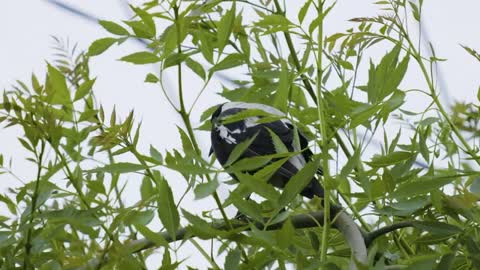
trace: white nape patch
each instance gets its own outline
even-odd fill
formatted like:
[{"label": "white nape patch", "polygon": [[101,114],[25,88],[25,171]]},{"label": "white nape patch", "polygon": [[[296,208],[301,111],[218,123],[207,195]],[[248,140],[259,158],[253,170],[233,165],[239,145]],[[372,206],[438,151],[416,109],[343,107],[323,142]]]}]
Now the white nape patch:
[{"label": "white nape patch", "polygon": [[262,110],[268,113],[280,116],[285,116],[285,114],[279,110],[273,107],[267,105],[256,103],[233,102],[228,102],[230,103],[225,103],[222,107],[222,112],[226,111],[227,110],[235,108],[244,109],[253,109]]},{"label": "white nape patch", "polygon": [[[227,110],[236,108],[241,109],[252,109],[261,110],[270,114],[278,116],[286,117],[285,113],[271,106],[266,105],[257,103],[234,102],[228,102],[230,103],[225,103],[222,107],[222,113]],[[260,117],[252,117],[244,119],[247,128],[252,127],[258,125],[256,122],[259,118]],[[291,121],[285,118],[280,119],[280,120],[286,127],[288,123],[289,124],[292,125]]]},{"label": "white nape patch", "polygon": [[258,117],[250,117],[248,118],[247,118],[243,120],[244,122],[245,127],[248,128],[253,127],[259,125],[257,122],[257,120],[261,119]]}]

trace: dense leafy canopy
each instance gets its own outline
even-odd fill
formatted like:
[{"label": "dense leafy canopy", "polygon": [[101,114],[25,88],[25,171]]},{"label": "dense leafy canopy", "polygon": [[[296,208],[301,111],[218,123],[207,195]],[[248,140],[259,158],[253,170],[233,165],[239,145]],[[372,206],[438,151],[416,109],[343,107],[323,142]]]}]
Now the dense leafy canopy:
[{"label": "dense leafy canopy", "polygon": [[[306,202],[297,195],[320,165],[325,173],[322,183],[326,190],[325,205],[341,204],[362,230],[369,248],[368,265],[357,265],[358,269],[386,269],[387,265],[416,269],[480,269],[480,213],[478,207],[480,184],[478,147],[479,121],[479,102],[454,104],[451,108],[439,101],[434,68],[439,59],[434,51],[422,52],[419,37],[410,34],[406,25],[421,21],[423,1],[377,1],[380,16],[351,18],[356,27],[328,36],[324,36],[324,20],[335,7],[334,1],[303,1],[297,15],[286,11],[279,1],[149,1],[132,9],[136,16],[124,22],[98,21],[111,35],[93,42],[85,53],[75,54],[62,47],[60,56],[49,64],[44,82],[34,75],[28,83],[21,82],[4,91],[0,106],[0,122],[4,128],[18,126],[23,132],[18,138],[37,172],[19,187],[0,194],[0,204],[10,212],[0,217],[0,269],[114,269],[141,269],[147,267],[146,261],[157,249],[162,254],[161,269],[206,268],[185,260],[189,256],[183,248],[188,242],[212,269],[284,269],[294,264],[296,269],[346,269],[350,261],[350,251],[344,239],[331,225],[333,221],[328,214],[307,227],[303,221],[323,210],[319,198]],[[206,91],[216,91],[227,100],[263,103],[281,109],[311,140],[316,159],[298,173],[281,193],[265,181],[288,157],[290,153],[236,160],[248,143],[240,144],[228,162],[228,171],[237,173],[240,183],[232,185],[229,197],[221,201],[216,190],[226,184],[224,171],[200,149],[196,134],[210,130],[209,119],[215,104],[200,117],[190,113],[195,104],[185,104],[184,95],[201,95]],[[182,147],[163,152],[152,146],[147,154],[138,148],[143,133],[132,111],[128,116],[106,111],[94,99],[95,79],[90,76],[89,59],[130,39],[140,39],[147,44],[144,50],[130,53],[119,60],[139,65],[158,63],[160,72],[145,74],[145,82],[155,84],[182,118],[177,131]],[[198,214],[182,207],[183,196],[172,193],[172,186],[180,180],[189,184],[184,193],[194,192],[196,200],[215,200],[215,207]],[[138,189],[140,200],[132,205],[124,205],[125,181],[134,178],[142,179]],[[168,69],[176,69],[178,96],[170,96],[162,84],[163,72]],[[412,90],[401,82],[412,68],[421,72],[425,88]],[[408,96],[424,95],[430,102],[412,112],[404,107]],[[221,90],[209,88],[209,82],[227,74],[242,74]],[[16,177],[8,157],[0,156],[0,174]],[[196,89],[186,91],[185,75],[195,75],[204,83]],[[247,218],[237,219],[227,216],[224,208],[234,205]],[[388,49],[382,57],[369,59],[368,54],[379,47]],[[254,175],[240,173],[247,168],[263,168]],[[464,45],[466,52],[480,61],[479,53]],[[166,178],[165,169],[178,172],[177,177]],[[359,70],[369,70],[366,78],[358,78]],[[258,195],[255,200],[243,200],[250,193]],[[405,128],[392,133],[399,121]],[[160,233],[151,225],[155,223],[163,225]],[[214,240],[199,244],[197,238]],[[380,148],[374,140],[383,137]]]}]

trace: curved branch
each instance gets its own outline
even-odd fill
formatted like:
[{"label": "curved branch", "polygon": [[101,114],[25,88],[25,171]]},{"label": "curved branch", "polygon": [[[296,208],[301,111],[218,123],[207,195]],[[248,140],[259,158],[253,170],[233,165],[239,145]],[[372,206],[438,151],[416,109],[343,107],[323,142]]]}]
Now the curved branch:
[{"label": "curved branch", "polygon": [[365,241],[366,247],[370,246],[375,239],[381,236],[394,231],[398,229],[409,227],[414,227],[414,225],[412,221],[405,221],[401,222],[389,225],[374,231],[367,233],[364,234],[363,237]]},{"label": "curved branch", "polygon": [[[352,256],[352,261],[349,269],[353,270],[357,269],[355,262],[365,264],[367,263],[367,251],[364,238],[359,228],[348,214],[343,211],[335,211],[332,209],[331,213],[332,227],[340,231],[344,237],[351,250]],[[318,227],[318,224],[323,225],[324,215],[324,211],[318,211],[305,214],[294,215],[290,218],[292,225],[297,229],[311,228]],[[136,253],[157,246],[154,242],[144,238],[144,239],[135,240],[125,244],[124,249],[132,253]],[[217,230],[227,230],[232,227],[244,231],[250,231],[249,223],[235,219],[229,226],[223,222],[217,222],[210,225]],[[175,238],[173,238],[166,232],[159,233],[168,243],[181,240],[185,240],[197,236],[188,232],[188,227],[181,227],[176,233]],[[97,266],[102,265],[108,260],[108,255],[103,258],[95,258],[88,261],[86,265],[75,269],[79,270],[95,269]],[[264,227],[264,223],[256,222],[251,223],[261,230],[277,230],[282,228],[284,221]]]}]

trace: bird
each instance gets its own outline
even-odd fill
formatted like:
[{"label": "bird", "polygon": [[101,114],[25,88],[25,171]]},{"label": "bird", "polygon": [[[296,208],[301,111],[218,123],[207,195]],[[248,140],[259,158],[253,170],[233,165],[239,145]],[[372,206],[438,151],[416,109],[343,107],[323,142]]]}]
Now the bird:
[{"label": "bird", "polygon": [[[237,102],[229,102],[219,105],[212,115],[211,120],[211,147],[210,154],[214,153],[220,164],[224,167],[227,165],[228,158],[237,145],[248,140],[252,140],[251,142],[237,160],[248,158],[276,154],[277,152],[272,137],[271,132],[278,136],[289,152],[295,152],[300,154],[293,154],[268,180],[269,183],[278,188],[284,188],[288,181],[312,159],[313,154],[308,146],[308,139],[295,126],[286,116],[283,112],[271,106],[257,103]],[[325,197],[323,188],[315,176],[299,194],[310,199],[316,196],[321,198]],[[226,121],[224,120],[246,110],[254,110],[261,113],[257,116],[249,116],[237,121]],[[298,132],[299,143],[294,143],[295,137],[295,132]],[[247,171],[243,173],[252,174],[262,168],[258,168],[252,171]],[[322,175],[321,168],[316,174]],[[238,180],[234,174],[230,174],[234,179]]]}]

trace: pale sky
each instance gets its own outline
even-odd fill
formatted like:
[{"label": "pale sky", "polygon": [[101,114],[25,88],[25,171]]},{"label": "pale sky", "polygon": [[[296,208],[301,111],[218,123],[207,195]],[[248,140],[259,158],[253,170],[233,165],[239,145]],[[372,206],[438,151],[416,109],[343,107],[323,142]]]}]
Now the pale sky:
[{"label": "pale sky", "polygon": [[[63,11],[44,1],[7,0],[0,3],[0,90],[8,89],[17,79],[29,82],[31,73],[44,76],[46,66],[45,61],[51,60],[54,53],[52,35],[78,44],[79,49],[86,50],[91,42],[99,38],[108,36],[107,32],[97,25]],[[101,56],[93,58],[91,62],[92,75],[98,78],[94,88],[98,99],[109,112],[115,104],[118,114],[126,116],[130,109],[135,109],[136,118],[142,121],[143,136],[141,140],[142,151],[147,152],[150,143],[161,150],[174,148],[180,145],[176,127],[181,121],[170,108],[157,86],[143,83],[145,75],[156,70],[154,65],[135,66],[124,62],[117,61],[120,57],[144,49],[141,45],[135,42],[128,42],[119,47],[114,47]],[[441,64],[442,77],[448,94],[446,100],[476,101],[476,92],[480,84],[480,63],[467,54],[458,44],[463,44],[480,51],[480,17],[478,13],[480,2],[473,0],[450,1],[444,0],[425,0],[423,24],[438,56],[449,60]],[[343,31],[353,26],[347,20],[353,17],[371,16],[383,13],[370,1],[348,0],[340,0],[325,24],[327,34]],[[124,1],[106,0],[87,0],[77,1],[71,0],[64,2],[99,18],[117,22],[130,16]],[[11,128],[0,132],[0,152],[7,158],[14,157],[14,169],[23,180],[32,180],[34,169],[19,153],[23,153],[16,137],[19,133],[19,129]],[[200,99],[198,108],[194,112],[201,113],[203,109],[223,101],[213,93],[221,90],[221,83],[217,79],[210,86],[206,94]],[[214,207],[213,200],[194,201],[192,193],[181,206],[192,212],[199,213]],[[425,82],[414,72],[409,73],[402,85],[406,88],[421,87],[425,89]],[[15,179],[2,174],[0,178],[0,193],[5,193],[7,188],[20,185]],[[139,199],[138,179],[132,179],[129,194],[126,199],[130,205]],[[171,186],[178,197],[185,188],[184,180],[175,179],[175,174],[168,174]],[[186,77],[186,90],[198,91],[198,79]],[[203,149],[210,146],[207,132],[198,132],[199,140]],[[424,105],[425,99],[409,98],[407,106],[413,108]],[[192,248],[180,249],[181,254],[180,259],[185,258]],[[227,197],[227,187],[221,186],[219,192],[222,197]],[[379,47],[371,55],[382,54],[388,49]],[[293,6],[298,1],[287,1],[291,7],[292,14],[298,7]],[[199,256],[192,255],[188,262],[204,260]],[[366,69],[360,72],[360,79],[365,81]],[[5,204],[0,204],[0,213],[6,213]],[[151,266],[158,266],[159,261],[150,259]],[[194,126],[198,125],[198,117],[193,117]],[[235,209],[230,209],[230,214],[234,213]],[[187,98],[187,103],[192,101]]]}]

